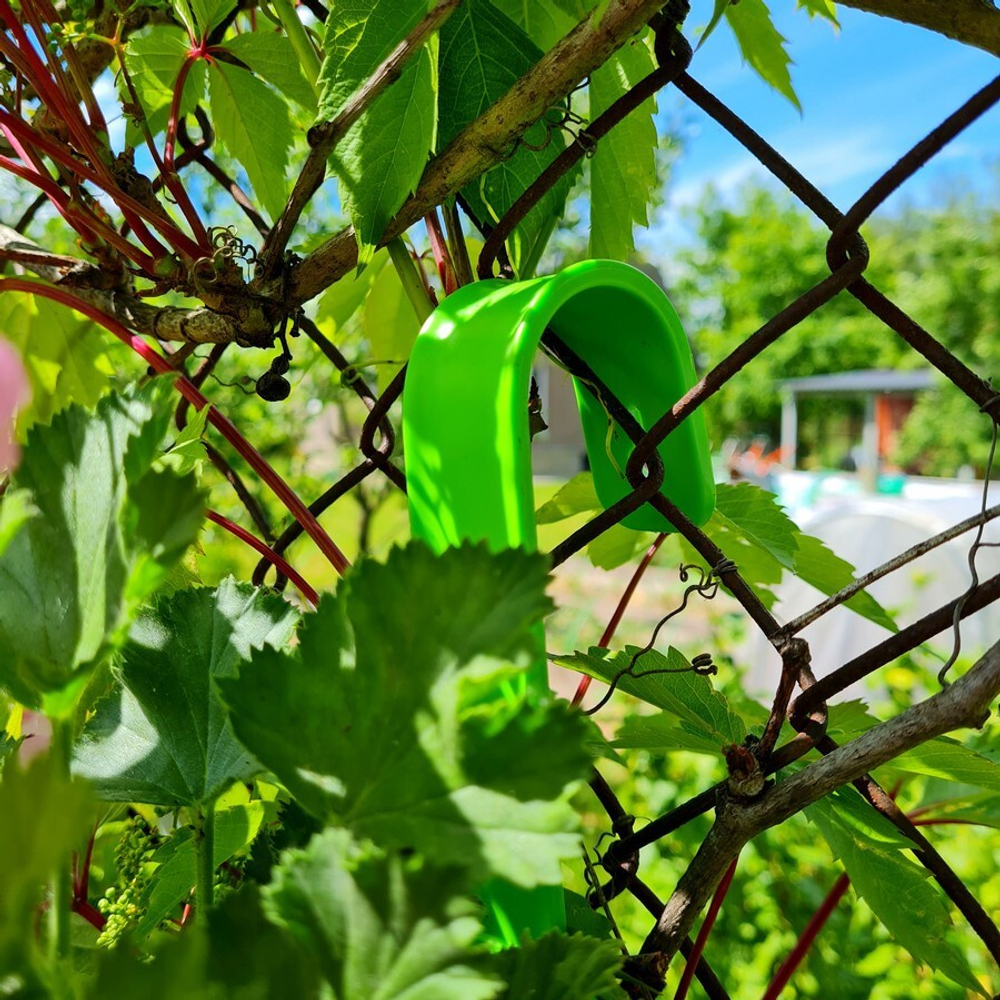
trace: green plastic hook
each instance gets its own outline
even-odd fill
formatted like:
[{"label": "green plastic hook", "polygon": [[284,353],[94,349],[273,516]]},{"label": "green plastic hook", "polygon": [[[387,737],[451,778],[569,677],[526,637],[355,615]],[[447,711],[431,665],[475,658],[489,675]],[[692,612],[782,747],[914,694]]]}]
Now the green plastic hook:
[{"label": "green plastic hook", "polygon": [[[486,541],[493,550],[515,547],[537,550],[527,401],[533,360],[544,330],[550,326],[625,405],[643,427],[648,428],[695,383],[692,354],[678,318],[663,291],[641,271],[618,262],[589,259],[554,275],[517,283],[498,280],[477,281],[458,290],[443,301],[420,330],[409,361],[403,403],[403,435],[412,533],[438,551],[465,541]],[[700,410],[687,417],[657,448],[666,469],[662,492],[698,525],[704,523],[714,510],[715,492],[703,415]],[[623,473],[634,446],[581,381],[574,379],[587,451],[599,500],[607,508],[632,491]],[[494,930],[507,945],[516,945],[525,929],[534,936],[566,924],[561,886],[526,890],[495,882],[482,892]],[[623,520],[626,527],[659,532],[672,531],[668,521],[646,504]],[[529,672],[528,685],[547,691],[546,665],[543,657]]]}]

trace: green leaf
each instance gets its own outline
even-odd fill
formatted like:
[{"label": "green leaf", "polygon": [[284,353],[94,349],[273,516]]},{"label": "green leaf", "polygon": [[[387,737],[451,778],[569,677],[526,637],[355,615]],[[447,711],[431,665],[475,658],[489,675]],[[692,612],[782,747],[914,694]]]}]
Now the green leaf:
[{"label": "green leaf", "polygon": [[[658,142],[655,124],[656,100],[651,98],[633,111],[598,143],[591,162],[590,235],[590,256],[627,261],[634,254],[633,224],[648,225],[647,206],[657,180],[655,154]],[[641,38],[634,38],[590,75],[590,118],[595,119],[655,68],[650,52]]]},{"label": "green leaf", "polygon": [[785,97],[801,112],[801,106],[794,90],[788,68],[791,61],[784,48],[785,40],[776,29],[764,0],[741,0],[739,4],[727,6],[725,15],[739,45],[744,61],[750,65],[766,83]]},{"label": "green leaf", "polygon": [[351,320],[361,308],[370,294],[374,280],[382,271],[388,261],[388,253],[379,250],[366,268],[359,273],[353,272],[342,278],[330,287],[320,298],[317,310],[316,321],[326,335],[340,334],[342,339],[343,332]]},{"label": "green leaf", "polygon": [[[487,0],[466,0],[442,27],[441,40],[439,149],[443,149],[465,128],[505,94],[521,76],[541,58],[542,52],[520,28]],[[527,131],[515,152],[462,192],[474,214],[483,222],[495,223],[565,147],[561,131],[554,128],[550,134],[544,123],[538,123]],[[519,275],[526,277],[539,257],[556,219],[561,215],[572,178],[565,177],[549,191],[518,226],[507,243],[512,266]],[[538,146],[547,143],[543,149],[531,150],[528,145]]]},{"label": "green leaf", "polygon": [[264,916],[259,888],[252,883],[241,888],[239,892],[227,895],[208,915],[210,954],[208,964],[208,976],[226,987],[227,1000],[256,1000],[271,997],[287,997],[302,998],[318,996],[318,971],[291,939]]},{"label": "green leaf", "polygon": [[[820,539],[800,532],[797,538],[798,547],[794,562],[794,572],[803,580],[827,595],[832,595],[855,581],[854,568],[850,563],[836,555]],[[898,627],[892,617],[882,607],[877,600],[865,591],[861,591],[846,602],[845,606],[875,623],[897,633]]]},{"label": "green leaf", "polygon": [[209,75],[209,94],[212,112],[212,123],[220,140],[245,170],[256,195],[272,218],[276,218],[284,206],[287,193],[286,171],[289,153],[294,137],[288,106],[285,101],[247,70],[216,60]]},{"label": "green leaf", "polygon": [[202,440],[207,424],[210,407],[205,407],[199,411],[192,408],[189,410],[187,423],[175,439],[168,452],[159,459],[159,467],[170,469],[178,475],[200,471],[206,455]]},{"label": "green leaf", "polygon": [[587,554],[592,564],[600,569],[610,570],[630,562],[636,554],[649,546],[653,534],[627,528],[619,524],[612,526],[587,546]]},{"label": "green leaf", "polygon": [[[681,653],[671,646],[666,656],[655,650],[650,650],[637,660],[634,669],[636,676],[624,673],[639,648],[628,645],[625,650],[612,654],[600,647],[591,647],[587,653],[578,651],[570,656],[551,657],[552,662],[609,683],[619,676],[617,688],[663,710],[680,719],[686,732],[711,742],[717,752],[722,745],[742,742],[746,734],[746,727],[742,719],[730,706],[725,696],[714,689],[708,677],[694,673]],[[623,745],[616,739],[612,746]]]},{"label": "green leaf", "polygon": [[[331,161],[340,182],[341,199],[352,220],[359,246],[359,263],[368,263],[381,236],[408,196],[415,190],[434,145],[437,127],[437,37],[407,62],[399,78],[378,98],[339,143]],[[428,0],[342,0],[333,6],[326,22],[324,41],[325,57],[320,73],[319,119],[327,121],[334,119],[346,102],[428,12]]]},{"label": "green leaf", "polygon": [[536,625],[551,606],[545,594],[547,563],[543,556],[512,549],[493,556],[482,546],[464,546],[436,556],[419,542],[393,551],[385,565],[364,562],[356,565],[334,597],[324,596],[317,614],[306,617],[293,656],[265,650],[240,670],[239,679],[219,682],[238,736],[308,809],[323,818],[330,816],[387,849],[411,847],[439,862],[469,867],[479,880],[495,874],[525,887],[562,882],[559,859],[576,853],[575,816],[566,799],[589,764],[584,742],[591,730],[585,720],[562,705],[530,703],[524,687],[524,670],[540,657]]},{"label": "green leaf", "polygon": [[572,478],[548,501],[536,510],[536,521],[538,525],[554,523],[582,513],[589,513],[599,511],[603,509],[595,490],[592,472],[582,472]]},{"label": "green leaf", "polygon": [[626,718],[622,726],[617,732],[611,744],[617,749],[643,749],[659,751],[687,751],[720,759],[722,743],[699,726],[693,726],[688,722],[665,716],[639,716],[633,715]]},{"label": "green leaf", "polygon": [[[745,552],[735,551],[725,538],[734,534],[769,556],[781,567],[791,571],[824,594],[831,595],[852,583],[855,579],[852,565],[835,554],[820,540],[800,531],[773,495],[749,483],[735,485],[723,484],[717,485],[717,507],[706,529],[710,536],[721,533],[720,546],[730,554],[750,582],[777,583],[773,568],[760,561],[748,562]],[[892,618],[870,594],[861,591],[845,603],[848,608],[891,631],[898,630]],[[761,574],[760,579],[755,578],[755,572]]]},{"label": "green leaf", "polygon": [[408,359],[420,328],[420,324],[394,267],[383,267],[371,283],[364,303],[363,320],[363,332],[369,344],[373,360],[380,362],[375,369],[377,383],[380,390],[384,389]]},{"label": "green leaf", "polygon": [[201,37],[207,37],[211,29],[222,23],[225,18],[236,5],[237,0],[189,0]]},{"label": "green leaf", "polygon": [[547,51],[565,36],[576,24],[577,18],[549,0],[492,0],[494,6],[521,28],[541,50]]},{"label": "green leaf", "polygon": [[30,491],[25,489],[7,489],[0,499],[0,557],[21,527],[29,520],[37,515],[38,511],[32,503]]},{"label": "green leaf", "polygon": [[952,782],[969,785],[993,791],[1000,791],[1000,764],[951,738],[941,736],[920,745],[893,759],[888,766],[895,768],[945,779]]},{"label": "green leaf", "polygon": [[[86,996],[93,998],[155,997],[159,1000],[243,1000],[224,987],[207,981],[208,940],[196,921],[193,925],[158,949],[154,961],[149,961],[148,955],[139,955],[131,948],[100,949],[98,972]],[[252,994],[245,999],[251,1000]]]},{"label": "green leaf", "polygon": [[749,483],[717,485],[716,515],[720,523],[742,535],[746,540],[770,553],[783,567],[791,569],[794,565],[799,530],[786,513],[773,494]]},{"label": "green leaf", "polygon": [[839,28],[839,23],[836,16],[836,8],[833,0],[797,0],[797,7],[806,10],[810,17],[820,17],[825,19],[835,26]]},{"label": "green leaf", "polygon": [[405,860],[398,854],[383,854],[369,844],[357,844],[345,830],[329,829],[315,836],[306,849],[287,852],[264,893],[267,914],[299,941],[318,962],[336,998],[346,1000],[486,1000],[496,995],[499,984],[472,946],[481,929],[472,906],[456,898],[465,888],[462,871],[430,865],[413,856]]},{"label": "green leaf", "polygon": [[898,942],[909,952],[917,963],[930,965],[960,985],[984,996],[988,995],[970,969],[963,953],[945,938],[951,921],[944,900],[928,879],[926,871],[904,855],[903,850],[912,848],[913,844],[851,791],[838,791],[807,808],[806,814],[818,827],[835,855],[842,861],[856,891]]},{"label": "green leaf", "polygon": [[[136,937],[143,938],[152,933],[161,922],[171,916],[179,916],[178,907],[192,894],[196,881],[196,854],[193,836],[182,838],[175,834],[164,846],[170,848],[165,857],[160,854],[163,848],[152,856],[151,863],[158,865],[142,905],[147,909],[135,930]],[[249,846],[256,837],[266,819],[273,819],[277,809],[275,804],[255,801],[218,810],[215,817],[215,838],[213,848],[213,862],[216,869]]]},{"label": "green leaf", "polygon": [[566,926],[568,934],[582,934],[602,940],[610,937],[612,931],[610,922],[603,912],[592,909],[585,896],[570,890],[564,892],[566,915]]},{"label": "green leaf", "polygon": [[302,72],[298,59],[287,35],[268,31],[253,31],[228,39],[224,47],[247,65],[255,74],[311,113],[317,110],[317,94]]},{"label": "green leaf", "polygon": [[715,30],[730,4],[732,0],[714,0],[713,12],[710,20],[703,31],[696,50],[700,48]]},{"label": "green leaf", "polygon": [[204,589],[179,590],[145,612],[135,625],[123,653],[122,687],[98,705],[77,746],[73,771],[90,779],[103,799],[114,801],[135,801],[157,805],[198,804],[211,801],[235,780],[248,778],[260,768],[234,737],[228,717],[214,687],[215,679],[234,676],[238,663],[248,660],[253,649],[283,644],[290,635],[297,614],[279,597],[228,579],[215,592]]},{"label": "green leaf", "polygon": [[21,438],[34,423],[48,423],[55,414],[73,402],[92,407],[110,386],[115,370],[108,354],[106,339],[95,324],[69,309],[42,297],[18,292],[6,292],[0,299],[0,329],[21,355],[31,388],[31,401],[19,410],[17,424]]},{"label": "green leaf", "polygon": [[939,818],[959,820],[969,823],[1000,829],[1000,795],[988,793],[980,794],[932,804],[923,819]]},{"label": "green leaf", "polygon": [[59,774],[54,758],[47,755],[35,759],[27,770],[22,770],[14,759],[4,767],[0,786],[0,855],[0,968],[5,972],[20,965],[34,942],[35,918],[44,897],[44,886],[58,865],[68,865],[72,851],[83,849],[92,820],[93,796],[84,784],[71,781]]},{"label": "green leaf", "polygon": [[[131,394],[103,398],[93,414],[74,406],[57,415],[48,427],[36,426],[31,432],[14,484],[31,491],[40,516],[27,520],[0,557],[0,682],[25,704],[37,704],[40,695],[61,690],[76,675],[82,676],[124,641],[133,612],[162,581],[199,530],[204,499],[191,476],[182,479],[150,471],[172,410],[162,404],[169,386],[157,383]],[[178,515],[176,522],[163,504],[170,503]]]},{"label": "green leaf", "polygon": [[[126,43],[125,60],[127,72],[139,99],[148,127],[154,136],[166,129],[175,85],[190,46],[189,38],[184,31],[171,25],[156,25],[139,34],[130,34]],[[179,109],[183,115],[191,114],[204,102],[206,70],[206,64],[199,59],[187,75]],[[143,136],[130,114],[126,134],[126,142],[133,147],[142,146]],[[131,105],[133,100],[122,77],[118,83],[119,93],[123,106]]]},{"label": "green leaf", "polygon": [[500,996],[506,1000],[567,1000],[571,998],[609,998],[623,995],[614,975],[621,967],[623,957],[619,944],[612,940],[597,941],[591,936],[553,931],[536,940],[523,942],[521,947],[503,952],[495,957],[496,967],[507,983],[507,988]]}]

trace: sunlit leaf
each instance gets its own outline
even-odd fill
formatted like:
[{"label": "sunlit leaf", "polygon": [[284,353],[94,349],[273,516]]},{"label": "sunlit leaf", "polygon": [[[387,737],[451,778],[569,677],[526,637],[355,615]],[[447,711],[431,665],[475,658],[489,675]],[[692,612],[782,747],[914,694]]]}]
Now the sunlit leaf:
[{"label": "sunlit leaf", "polygon": [[[339,179],[341,198],[352,220],[359,245],[359,262],[369,263],[375,245],[398,210],[417,185],[435,141],[437,126],[437,36],[405,64],[400,76],[371,105],[337,146],[331,161]],[[325,25],[325,56],[319,79],[321,88],[319,118],[326,121],[334,119],[345,103],[428,12],[428,0],[344,0],[333,5]]]},{"label": "sunlit leaf", "polygon": [[294,137],[288,106],[284,100],[245,69],[216,60],[209,75],[209,92],[213,125],[220,140],[245,170],[256,195],[272,218],[277,218],[284,205],[289,186],[286,177],[288,156]]},{"label": "sunlit leaf", "polygon": [[220,682],[238,736],[311,812],[336,820],[387,849],[411,847],[440,863],[466,866],[480,877],[501,876],[523,886],[561,882],[559,858],[576,853],[575,817],[566,800],[576,781],[586,773],[588,755],[583,743],[592,730],[582,717],[555,703],[531,704],[523,685],[524,671],[540,654],[534,625],[550,607],[544,592],[548,569],[544,557],[513,550],[491,556],[483,546],[457,548],[436,556],[420,543],[393,552],[384,567],[367,561],[356,566],[334,597],[324,596],[317,614],[305,618],[293,656],[265,650],[240,670],[239,680]]},{"label": "sunlit leaf", "polygon": [[750,65],[766,83],[788,99],[800,111],[801,106],[795,93],[789,71],[790,58],[785,49],[785,40],[776,29],[768,9],[763,0],[742,0],[738,4],[726,6],[725,16],[736,37],[744,61]]}]

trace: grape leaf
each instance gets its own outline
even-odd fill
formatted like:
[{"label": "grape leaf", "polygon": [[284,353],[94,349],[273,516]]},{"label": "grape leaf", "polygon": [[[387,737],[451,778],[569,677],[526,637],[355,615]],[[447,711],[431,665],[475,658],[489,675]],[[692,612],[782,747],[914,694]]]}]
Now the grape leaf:
[{"label": "grape leaf", "polygon": [[[656,181],[655,153],[658,142],[654,120],[656,101],[651,98],[633,111],[598,143],[591,162],[590,233],[590,256],[627,261],[634,252],[633,224],[648,225],[647,205]],[[654,69],[652,57],[642,38],[634,38],[592,73],[590,79],[590,116],[592,121]]]},{"label": "grape leaf", "polygon": [[234,780],[247,778],[260,768],[236,739],[213,684],[215,679],[234,675],[239,662],[248,660],[252,649],[284,643],[290,635],[297,614],[284,600],[229,578],[215,592],[204,589],[181,590],[158,602],[137,620],[123,653],[122,687],[99,704],[77,745],[73,771],[90,779],[102,798],[113,801],[136,801],[155,805],[196,804],[211,801]]},{"label": "grape leaf", "polygon": [[[196,853],[193,836],[180,837],[177,833],[166,843],[171,849],[164,861],[155,852],[150,862],[158,865],[154,878],[150,882],[142,903],[146,910],[135,930],[136,937],[142,938],[153,932],[160,923],[176,912],[181,903],[191,895],[196,883]],[[276,805],[258,800],[217,810],[215,818],[215,834],[213,846],[213,862],[216,869],[252,843],[266,820],[273,820],[277,811]]]},{"label": "grape leaf", "polygon": [[764,0],[742,0],[739,4],[726,6],[725,16],[737,40],[744,62],[748,63],[766,83],[785,97],[801,112],[801,106],[793,87],[788,67],[791,61],[784,48],[785,40],[776,29]]},{"label": "grape leaf", "polygon": [[[550,657],[552,662],[609,683],[619,676],[617,688],[663,710],[680,719],[688,732],[710,742],[717,752],[722,745],[742,742],[746,733],[746,726],[740,717],[730,706],[725,696],[714,689],[708,677],[694,673],[685,657],[671,646],[666,656],[655,650],[647,651],[634,665],[635,676],[623,673],[639,648],[628,645],[624,650],[613,654],[600,647],[591,647],[586,654],[579,651],[567,656]],[[612,745],[619,746],[619,741],[615,740]]]},{"label": "grape leaf", "polygon": [[586,771],[588,758],[584,743],[592,730],[583,718],[554,703],[532,704],[523,688],[524,670],[539,657],[536,624],[551,606],[545,595],[546,558],[514,549],[491,556],[484,546],[464,546],[435,556],[421,543],[393,551],[384,567],[367,561],[356,566],[333,598],[325,595],[317,613],[306,618],[293,655],[264,650],[241,669],[239,679],[219,682],[239,738],[316,816],[335,816],[357,834],[388,849],[410,847],[442,863],[466,866],[482,880],[494,874],[524,886],[561,883],[559,859],[576,853],[575,816],[566,799]]},{"label": "grape leaf", "polygon": [[[466,0],[441,28],[441,40],[439,149],[443,149],[468,125],[505,94],[522,75],[543,55],[526,33],[487,0]],[[548,130],[543,121],[530,128],[512,155],[462,191],[473,213],[483,222],[495,223],[565,147],[560,130]],[[539,256],[556,220],[562,212],[572,179],[568,176],[561,179],[521,221],[507,243],[512,266],[520,276],[528,276]],[[531,150],[528,145],[545,147]]]},{"label": "grape leaf", "polygon": [[254,73],[310,112],[316,112],[317,98],[316,92],[303,74],[297,57],[287,35],[273,32],[253,31],[226,40],[225,48],[247,65]]},{"label": "grape leaf", "polygon": [[486,1000],[496,995],[499,983],[472,945],[481,929],[472,906],[454,898],[466,889],[462,871],[379,852],[370,844],[357,844],[346,830],[329,829],[315,836],[306,849],[287,852],[264,893],[266,913],[314,955],[337,1000]]},{"label": "grape leaf", "polygon": [[39,515],[25,522],[0,557],[0,683],[25,704],[37,705],[42,695],[52,696],[75,678],[79,679],[124,641],[133,612],[153,591],[194,538],[202,522],[204,499],[192,478],[150,471],[172,410],[163,404],[170,387],[156,383],[129,394],[104,397],[93,414],[76,405],[59,413],[49,426],[36,426],[30,433],[14,485],[31,490]]},{"label": "grape leaf", "polygon": [[[359,246],[359,263],[368,264],[380,237],[407,197],[415,190],[434,144],[437,128],[437,36],[406,63],[398,79],[374,101],[338,145],[331,161],[340,182],[341,199],[352,220]],[[325,25],[325,56],[320,73],[319,119],[333,120],[345,103],[428,12],[428,0],[344,0],[333,5]]]},{"label": "grape leaf", "polygon": [[[591,472],[582,472],[570,479],[552,498],[536,510],[536,524],[554,523],[584,513],[596,513],[603,509],[594,489],[593,478]],[[641,550],[649,545],[651,536],[648,532],[635,531],[615,524],[587,546],[587,555],[594,566],[607,570],[615,568],[628,562]]]},{"label": "grape leaf", "polygon": [[0,850],[0,970],[7,972],[19,966],[34,942],[35,917],[44,898],[44,886],[57,864],[67,864],[72,851],[85,845],[92,820],[93,796],[82,782],[72,782],[59,774],[57,762],[50,754],[36,759],[23,771],[15,760],[5,765],[0,786]]},{"label": "grape leaf", "polygon": [[505,1000],[564,1000],[568,998],[586,997],[595,1000],[609,1000],[622,994],[615,975],[622,963],[622,953],[618,942],[613,940],[597,940],[585,934],[566,934],[559,931],[553,931],[536,940],[523,942],[521,947],[500,953],[494,959],[496,967],[507,983],[507,989],[499,996]]},{"label": "grape leaf", "polygon": [[[987,756],[948,736],[938,736],[909,750],[893,759],[885,767],[939,778],[958,784],[970,785],[992,791],[1000,791],[1000,766]],[[830,706],[829,728],[831,732],[840,732],[847,741],[881,723],[880,719],[869,713],[864,702],[854,700]]]},{"label": "grape leaf", "polygon": [[208,978],[226,986],[226,1000],[261,1000],[268,997],[306,998],[319,996],[318,971],[292,939],[264,916],[259,888],[252,883],[241,887],[239,892],[227,895],[208,915],[210,952],[207,971]]},{"label": "grape leaf", "polygon": [[245,69],[216,60],[209,75],[209,95],[212,112],[212,122],[218,136],[229,152],[244,168],[258,198],[272,218],[276,218],[284,207],[287,191],[285,172],[294,137],[288,106],[284,100]]},{"label": "grape leaf", "polygon": [[[96,977],[92,982],[88,997],[129,997],[154,996],[160,1000],[243,1000],[242,996],[219,984],[207,981],[208,942],[206,935],[197,922],[156,950],[156,961],[150,962],[148,956],[124,947],[97,950],[100,960]],[[247,1000],[260,994],[250,994]]]},{"label": "grape leaf", "polygon": [[19,351],[29,379],[32,399],[18,411],[17,427],[21,439],[35,422],[48,423],[54,414],[74,402],[91,407],[110,386],[115,370],[108,353],[106,340],[94,324],[75,312],[40,296],[17,292],[9,292],[0,297],[0,331]]},{"label": "grape leaf", "polygon": [[[156,25],[140,34],[130,34],[126,43],[125,58],[126,70],[141,104],[141,110],[151,134],[156,135],[166,129],[175,84],[190,47],[190,42],[186,33],[175,26]],[[204,102],[206,71],[206,64],[200,59],[192,67],[186,78],[180,106],[180,114],[188,115]],[[135,115],[129,115],[126,131],[126,142],[133,147],[142,146],[143,137],[134,120]],[[118,82],[119,94],[123,106],[132,106],[133,100],[122,75]]]},{"label": "grape leaf", "polygon": [[963,953],[945,938],[951,920],[942,896],[928,880],[927,872],[903,854],[904,849],[912,848],[913,844],[851,791],[837,791],[807,808],[805,813],[817,826],[833,852],[842,862],[857,892],[894,937],[912,956],[917,963],[930,965],[960,985],[984,996],[988,995],[969,967]]}]

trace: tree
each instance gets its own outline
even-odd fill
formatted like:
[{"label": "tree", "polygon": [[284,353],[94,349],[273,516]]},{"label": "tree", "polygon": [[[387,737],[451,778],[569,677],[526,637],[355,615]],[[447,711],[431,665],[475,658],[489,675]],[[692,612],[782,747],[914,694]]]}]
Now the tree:
[{"label": "tree", "polygon": [[[628,258],[656,182],[655,92],[671,82],[691,93],[681,0],[537,0],[384,0],[256,4],[209,0],[115,6],[1,0],[0,166],[11,179],[12,225],[0,226],[0,324],[21,358],[2,363],[0,418],[17,408],[20,455],[7,442],[0,523],[0,683],[6,718],[0,753],[0,983],[11,996],[293,996],[475,998],[656,996],[670,977],[725,995],[702,952],[729,886],[750,886],[769,850],[789,872],[808,816],[813,865],[842,871],[823,902],[790,895],[791,877],[756,909],[761,921],[822,902],[782,962],[764,923],[748,935],[774,952],[758,971],[774,996],[800,965],[850,881],[863,899],[861,942],[911,954],[921,973],[893,972],[890,996],[986,993],[1000,949],[981,844],[957,873],[915,825],[996,826],[994,733],[953,740],[946,733],[982,726],[1000,686],[1000,647],[962,659],[948,688],[892,703],[884,721],[855,702],[825,705],[853,676],[890,664],[917,690],[934,685],[921,644],[998,594],[993,578],[829,677],[814,679],[800,623],[777,624],[769,585],[793,571],[840,603],[898,632],[845,562],[797,528],[768,494],[748,486],[723,486],[703,531],[646,482],[664,473],[657,442],[712,390],[707,380],[652,427],[643,427],[608,387],[550,336],[546,344],[608,416],[608,449],[634,439],[620,475],[677,529],[685,560],[681,606],[728,591],[783,658],[772,710],[747,699],[721,638],[717,656],[612,645],[620,615],[666,537],[655,536],[597,647],[553,657],[585,677],[572,706],[525,684],[540,660],[550,569],[590,539],[630,556],[641,537],[604,515],[589,476],[576,478],[537,513],[543,523],[594,512],[599,518],[545,554],[466,543],[438,554],[413,541],[351,567],[335,519],[352,489],[363,516],[354,549],[366,549],[384,482],[405,487],[396,410],[415,333],[444,295],[478,277],[533,275],[575,181],[589,193],[590,254]],[[749,65],[794,102],[786,52],[763,0],[717,1],[704,19],[733,29]],[[994,50],[996,18],[963,3],[956,15],[868,0],[865,8],[914,19]],[[298,453],[309,395],[338,414],[335,473]],[[753,261],[741,263],[731,320],[762,365]],[[610,741],[578,707],[591,677],[631,707]],[[683,827],[665,903],[647,880],[653,845]],[[838,264],[833,243],[831,281],[876,303],[855,243]],[[937,361],[990,417],[996,396],[948,350]],[[820,275],[813,249],[765,304],[778,312]],[[616,790],[660,817],[638,826],[602,773],[625,752],[634,767]],[[51,746],[26,767],[21,762],[26,712],[48,719]],[[720,252],[739,251],[738,217],[720,211],[705,223]],[[861,951],[855,938],[813,952],[812,974]],[[943,339],[975,365],[991,344]],[[757,194],[783,241],[789,211]],[[854,966],[839,978],[858,994],[873,972]],[[421,254],[405,237],[422,220],[429,250]],[[802,0],[808,14],[834,20],[827,0]],[[826,348],[839,368],[849,365],[847,338]],[[663,787],[666,760],[692,776]],[[626,893],[654,917],[629,918]],[[714,373],[722,386],[736,368],[723,358]],[[687,935],[711,898],[697,941]],[[288,548],[305,533],[312,554]]]},{"label": "tree", "polygon": [[[815,283],[826,272],[825,233],[809,213],[769,188],[747,187],[732,208],[711,196],[693,211],[697,242],[678,254],[670,285],[685,314],[699,318],[689,332],[705,367],[717,363],[792,298]],[[928,211],[907,207],[894,216],[876,216],[867,232],[877,282],[893,295],[907,298],[914,316],[928,329],[938,331],[944,344],[974,368],[988,372],[996,369],[997,310],[1000,305],[1000,272],[996,266],[1000,217],[990,200],[971,193]],[[855,369],[912,367],[926,365],[854,298],[838,296],[767,350],[740,379],[729,382],[707,406],[716,440],[765,434],[777,441],[780,427],[780,382],[784,379]],[[940,388],[922,398],[908,421],[895,461],[931,475],[953,475],[964,464],[984,473],[991,436],[987,424],[975,418],[975,406],[943,381]],[[808,449],[817,420],[829,417],[837,402],[826,399],[811,418],[805,407],[803,434]]]}]

